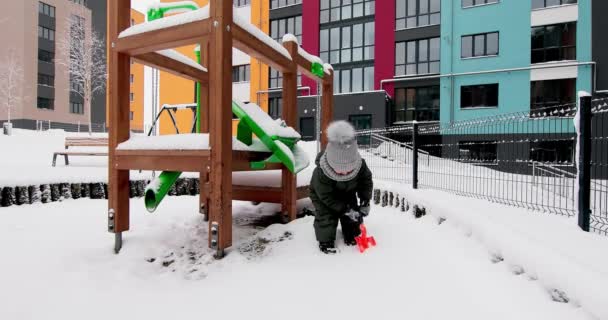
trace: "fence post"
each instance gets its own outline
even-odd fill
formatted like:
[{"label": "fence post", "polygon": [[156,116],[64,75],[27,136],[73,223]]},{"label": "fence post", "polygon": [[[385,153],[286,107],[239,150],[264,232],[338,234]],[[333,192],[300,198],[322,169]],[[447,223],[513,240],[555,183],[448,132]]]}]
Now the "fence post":
[{"label": "fence post", "polygon": [[577,145],[577,165],[578,173],[577,177],[578,191],[578,224],[581,229],[588,232],[590,229],[590,218],[591,210],[590,206],[591,166],[591,106],[592,98],[588,95],[579,95],[579,107],[577,119],[578,120],[577,129],[578,136]]},{"label": "fence post", "polygon": [[413,189],[417,189],[418,187],[418,143],[417,139],[418,133],[418,124],[415,120],[412,125],[412,181],[412,185]]}]

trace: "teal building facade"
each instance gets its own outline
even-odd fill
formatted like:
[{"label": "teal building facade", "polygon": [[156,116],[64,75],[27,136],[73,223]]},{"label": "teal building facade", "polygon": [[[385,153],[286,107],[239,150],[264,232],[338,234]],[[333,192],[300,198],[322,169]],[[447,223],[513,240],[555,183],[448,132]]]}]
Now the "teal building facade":
[{"label": "teal building facade", "polygon": [[575,103],[577,91],[594,92],[594,63],[592,59],[592,15],[591,0],[442,0],[441,31],[441,41],[440,122],[446,123],[512,113],[548,110],[551,106]]}]

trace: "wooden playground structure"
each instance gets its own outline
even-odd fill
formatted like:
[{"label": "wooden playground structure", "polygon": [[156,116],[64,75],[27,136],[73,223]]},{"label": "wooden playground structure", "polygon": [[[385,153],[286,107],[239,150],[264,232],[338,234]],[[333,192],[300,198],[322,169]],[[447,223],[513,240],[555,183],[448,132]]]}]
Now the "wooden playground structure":
[{"label": "wooden playground structure", "polygon": [[[200,10],[209,10],[207,16],[178,24],[120,37],[120,33],[130,28],[131,0],[109,0],[108,5],[108,17],[110,49],[109,58],[109,141],[108,230],[115,235],[115,253],[119,252],[122,246],[122,233],[130,229],[129,186],[129,170],[154,170],[198,172],[200,179],[200,210],[209,220],[209,246],[216,251],[217,258],[223,256],[224,250],[232,245],[232,200],[238,200],[281,203],[282,207],[281,213],[290,221],[296,218],[296,200],[308,197],[308,187],[297,188],[296,175],[280,164],[270,164],[262,170],[281,170],[281,188],[232,185],[232,171],[252,171],[250,163],[268,155],[264,153],[232,150],[232,78],[232,48],[236,48],[283,73],[282,95],[283,99],[283,119],[288,126],[295,127],[297,115],[297,75],[298,71],[322,84],[322,100],[321,132],[325,130],[333,116],[333,72],[329,68],[321,78],[318,71],[313,73],[313,64],[296,42],[285,42],[281,45],[286,49],[290,57],[268,41],[274,41],[252,25],[244,26],[242,21],[234,19],[232,1],[210,0],[208,7]],[[204,150],[117,150],[117,146],[130,139],[129,103],[129,82],[131,59],[150,66],[199,82],[201,86],[201,114],[199,131],[209,135],[209,148]],[[200,43],[204,70],[161,54],[157,51]],[[322,134],[322,147],[328,142]]]}]

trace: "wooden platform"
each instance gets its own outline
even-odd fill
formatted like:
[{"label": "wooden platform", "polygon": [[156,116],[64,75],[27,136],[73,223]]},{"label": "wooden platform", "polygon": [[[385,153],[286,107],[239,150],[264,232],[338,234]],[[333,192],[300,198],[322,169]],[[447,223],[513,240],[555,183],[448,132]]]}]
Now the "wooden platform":
[{"label": "wooden platform", "polygon": [[[211,154],[210,150],[115,150],[115,156],[114,169],[123,170],[149,170],[170,171],[193,172],[204,172],[209,171],[210,159]],[[255,161],[261,161],[269,157],[271,153],[264,152],[238,151],[232,151],[232,171],[253,171],[250,166],[250,162]],[[264,170],[279,170],[285,167],[280,164],[269,164]]]}]

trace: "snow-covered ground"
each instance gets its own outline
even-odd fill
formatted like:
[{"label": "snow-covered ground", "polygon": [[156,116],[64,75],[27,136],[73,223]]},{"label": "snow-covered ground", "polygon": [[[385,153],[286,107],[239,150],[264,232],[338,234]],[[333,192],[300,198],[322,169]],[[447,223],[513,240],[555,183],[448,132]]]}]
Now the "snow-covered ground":
[{"label": "snow-covered ground", "polygon": [[252,222],[275,211],[276,207],[269,205],[256,206],[240,202],[235,203],[234,245],[225,260],[215,261],[206,245],[207,225],[195,212],[197,197],[171,197],[153,214],[148,214],[139,200],[133,200],[131,231],[126,233],[123,251],[118,256],[112,253],[112,236],[106,232],[106,202],[102,200],[68,200],[58,203],[7,208],[0,209],[0,250],[3,256],[0,277],[0,319],[165,319],[198,317],[226,319],[475,319],[594,319],[587,311],[571,303],[555,303],[545,288],[527,274],[515,275],[509,264],[492,262],[492,256],[482,245],[464,236],[460,230],[448,224],[438,225],[436,219],[430,216],[417,220],[394,209],[374,207],[367,223],[369,231],[377,240],[378,246],[363,254],[340,243],[340,253],[335,256],[322,255],[316,247],[311,216],[286,225],[273,225],[266,229],[249,226]]}]

